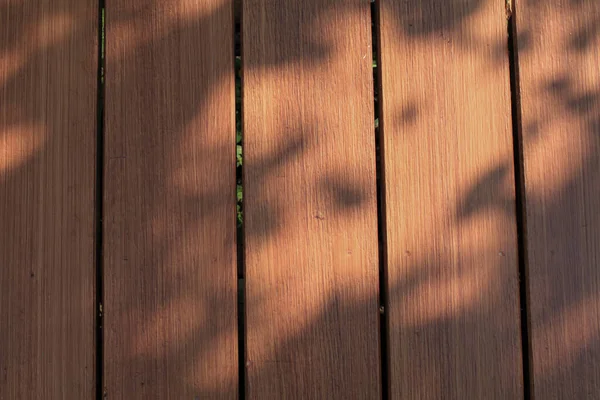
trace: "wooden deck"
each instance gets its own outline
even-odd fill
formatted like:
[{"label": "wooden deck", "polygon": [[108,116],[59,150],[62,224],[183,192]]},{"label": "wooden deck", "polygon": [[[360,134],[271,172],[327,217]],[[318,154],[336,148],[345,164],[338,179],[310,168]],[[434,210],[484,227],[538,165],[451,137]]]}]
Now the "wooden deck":
[{"label": "wooden deck", "polygon": [[596,0],[325,0],[65,0],[0,0],[0,400],[25,399],[574,399],[600,399],[600,2]]}]

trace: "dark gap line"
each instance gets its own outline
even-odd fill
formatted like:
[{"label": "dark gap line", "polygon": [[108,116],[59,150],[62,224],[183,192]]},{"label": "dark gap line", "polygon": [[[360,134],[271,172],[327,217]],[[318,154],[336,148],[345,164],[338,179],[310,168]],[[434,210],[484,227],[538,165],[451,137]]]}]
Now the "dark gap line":
[{"label": "dark gap line", "polygon": [[98,51],[97,90],[97,107],[96,156],[95,209],[95,238],[96,242],[95,253],[96,274],[95,281],[96,296],[95,303],[96,321],[95,334],[96,360],[96,400],[102,400],[107,396],[104,389],[103,362],[104,353],[103,332],[103,305],[104,299],[103,266],[103,223],[104,205],[103,201],[104,185],[104,89],[105,63],[105,0],[99,0],[98,7]]},{"label": "dark gap line", "polygon": [[241,35],[242,11],[241,2],[233,0],[234,24],[234,51],[235,85],[235,119],[236,141],[236,239],[237,247],[237,300],[238,318],[237,322],[238,336],[238,375],[239,379],[238,396],[240,400],[245,400],[246,394],[246,334],[245,311],[245,265],[244,250],[245,239],[243,205],[243,123],[242,62],[242,46]]},{"label": "dark gap line", "polygon": [[380,337],[380,358],[382,394],[382,400],[388,400],[390,384],[389,379],[389,362],[388,343],[389,329],[388,316],[387,273],[386,222],[385,203],[385,182],[384,167],[383,136],[381,85],[382,80],[381,76],[380,25],[379,20],[380,4],[379,0],[372,0],[370,4],[371,8],[372,49],[373,53],[374,127],[376,151],[377,214],[378,222],[379,281],[379,293],[380,315],[379,323]]},{"label": "dark gap line", "polygon": [[532,363],[531,359],[529,305],[526,234],[526,198],[524,174],[522,128],[518,50],[516,18],[516,11],[513,4],[513,9],[508,21],[508,51],[510,70],[511,107],[513,139],[513,145],[515,184],[516,219],[517,228],[518,248],[519,295],[520,305],[521,335],[523,379],[524,400],[532,399],[532,389],[533,385],[531,369]]}]

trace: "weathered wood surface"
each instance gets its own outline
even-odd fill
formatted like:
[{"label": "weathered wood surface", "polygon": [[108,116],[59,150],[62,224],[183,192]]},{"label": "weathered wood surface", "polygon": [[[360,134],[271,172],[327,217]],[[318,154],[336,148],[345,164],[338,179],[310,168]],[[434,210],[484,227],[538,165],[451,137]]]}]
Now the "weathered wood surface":
[{"label": "weathered wood surface", "polygon": [[430,0],[424,1],[380,0],[380,7],[383,146],[386,224],[390,377],[390,399],[517,399],[523,396],[519,312],[517,246],[509,68],[507,45],[507,22],[503,5],[492,1],[460,1]]},{"label": "weathered wood surface", "polygon": [[12,0],[0,2],[0,399],[88,399],[93,397],[95,388],[95,272],[94,221],[97,67],[97,3],[83,0],[39,1]]},{"label": "weathered wood surface", "polygon": [[522,119],[522,135],[525,184],[527,257],[529,292],[531,352],[533,396],[537,399],[594,399],[600,396],[600,6],[596,0],[568,1],[551,0],[543,2],[521,1],[517,2],[517,20]]},{"label": "weathered wood surface", "polygon": [[104,246],[104,364],[105,392],[109,398],[190,398],[236,398],[238,390],[235,239],[235,152],[233,37],[233,11],[231,2],[225,0],[137,1],[118,0],[110,3],[107,14],[106,123]]},{"label": "weathered wood surface", "polygon": [[250,399],[283,398],[288,399],[379,398],[381,390],[380,378],[378,308],[378,260],[371,33],[369,2],[356,0],[328,0],[284,1],[248,0],[243,3],[244,165],[247,307],[247,394]]},{"label": "weathered wood surface", "polygon": [[[521,352],[514,162],[506,4],[490,0],[378,0],[380,42],[383,215],[388,354],[380,354],[379,271],[370,2],[359,0],[246,1],[219,0],[115,1],[107,4],[106,83],[102,270],[97,269],[96,186],[98,3],[71,0],[47,1],[0,0],[0,399],[41,398],[92,399],[96,394],[96,272],[104,274],[102,393],[108,398],[237,398],[239,391],[239,357],[244,357],[247,398],[381,398],[381,358],[389,362],[390,399],[519,399],[524,392],[522,357],[528,357],[534,399],[596,399],[600,388],[600,5],[595,0],[515,0],[518,72],[519,145],[523,187],[529,354]],[[246,332],[238,332],[236,257],[234,10],[243,18],[243,70]],[[246,354],[238,354],[239,333],[246,339]]]}]

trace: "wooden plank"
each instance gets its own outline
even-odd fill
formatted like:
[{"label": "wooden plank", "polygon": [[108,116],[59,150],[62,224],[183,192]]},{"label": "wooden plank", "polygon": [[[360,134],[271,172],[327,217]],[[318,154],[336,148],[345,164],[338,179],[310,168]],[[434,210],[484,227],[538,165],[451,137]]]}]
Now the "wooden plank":
[{"label": "wooden plank", "polygon": [[378,311],[378,260],[370,14],[368,0],[314,0],[290,1],[246,0],[243,7],[245,233],[247,336],[247,396],[252,399],[378,398],[380,394]]},{"label": "wooden plank", "polygon": [[95,272],[94,217],[97,69],[97,2],[76,0],[43,1],[8,0],[0,3],[0,399],[92,399],[95,392]]},{"label": "wooden plank", "polygon": [[238,389],[237,330],[236,302],[237,290],[235,232],[236,228],[233,24],[232,3],[226,0],[196,0],[138,1],[119,0],[111,3],[107,16],[106,128],[104,273],[105,391],[108,398],[197,399],[236,398]]},{"label": "wooden plank", "polygon": [[504,4],[497,2],[471,2],[380,0],[380,15],[382,86],[382,120],[384,157],[390,368],[390,397],[400,399],[517,399],[523,396],[513,158],[507,28]]},{"label": "wooden plank", "polygon": [[600,5],[596,0],[569,1],[554,0],[543,2],[517,2],[518,50],[521,88],[522,128],[526,208],[527,265],[528,269],[531,350],[533,395],[537,399],[594,399],[600,396],[600,243]]}]

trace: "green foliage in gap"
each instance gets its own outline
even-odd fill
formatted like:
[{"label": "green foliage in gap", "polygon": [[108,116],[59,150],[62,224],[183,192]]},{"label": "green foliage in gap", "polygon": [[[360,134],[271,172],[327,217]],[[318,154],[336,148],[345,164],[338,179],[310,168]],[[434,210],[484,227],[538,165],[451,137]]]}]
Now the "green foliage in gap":
[{"label": "green foliage in gap", "polygon": [[[242,131],[242,118],[241,114],[242,90],[241,72],[242,66],[241,57],[237,56],[235,58],[235,91],[236,113],[235,119],[236,127],[236,165],[239,170],[243,164]],[[241,182],[241,177],[237,183],[236,189],[237,201],[237,222],[240,227],[243,222],[242,206],[243,194]]]}]

